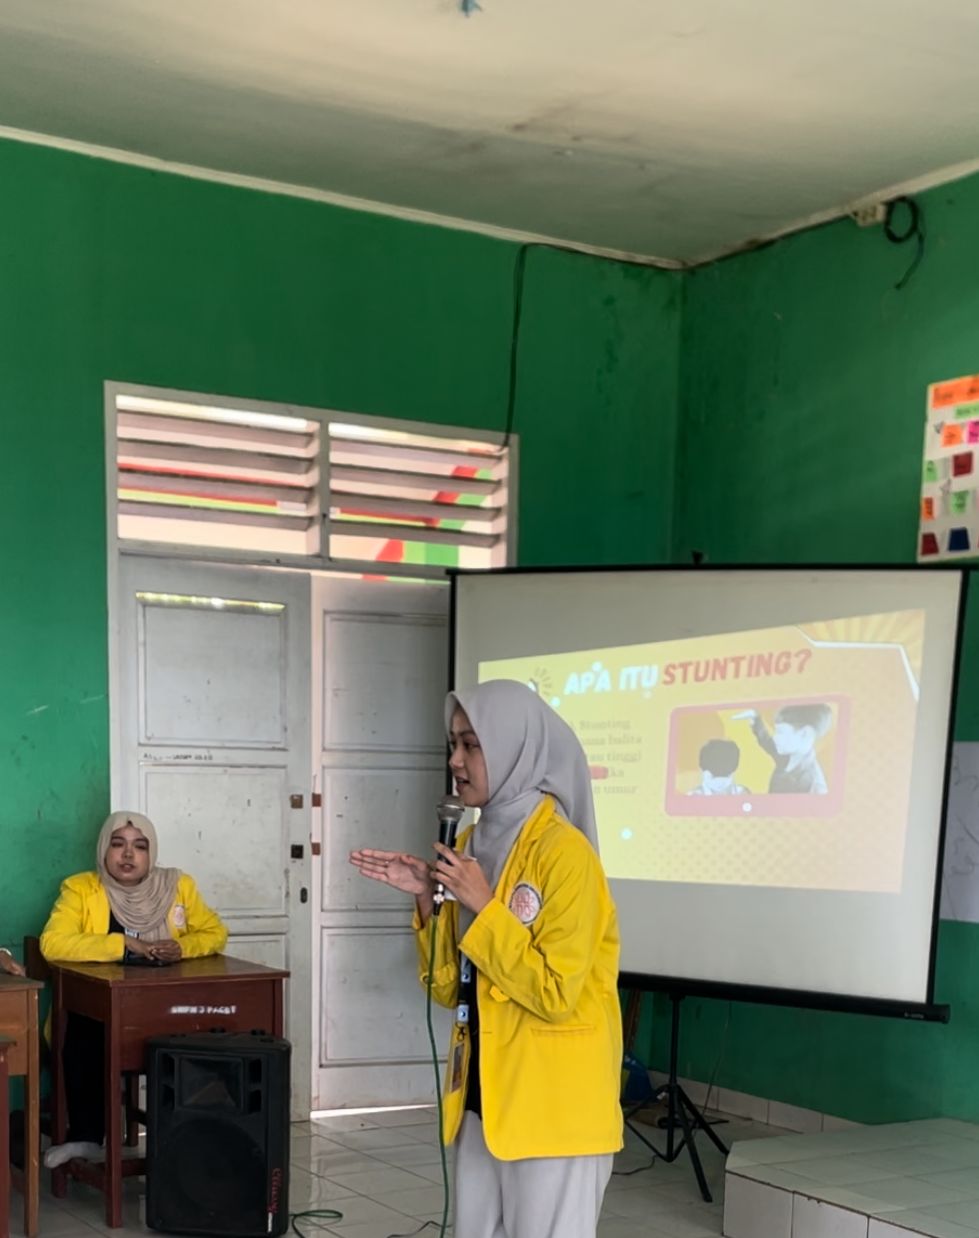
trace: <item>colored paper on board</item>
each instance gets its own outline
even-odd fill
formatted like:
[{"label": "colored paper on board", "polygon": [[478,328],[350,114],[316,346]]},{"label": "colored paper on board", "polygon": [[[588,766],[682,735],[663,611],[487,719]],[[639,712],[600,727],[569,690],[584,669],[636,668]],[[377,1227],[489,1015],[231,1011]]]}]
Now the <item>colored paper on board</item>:
[{"label": "colored paper on board", "polygon": [[946,423],[942,429],[941,440],[941,445],[946,448],[958,446],[962,444],[964,440],[964,426],[959,423]]},{"label": "colored paper on board", "polygon": [[978,549],[979,518],[979,374],[932,383],[928,388],[923,441],[921,485],[919,496],[919,524],[918,559],[958,558],[966,554],[976,554]]},{"label": "colored paper on board", "polygon": [[929,407],[933,410],[942,409],[969,402],[979,401],[979,374],[933,384],[929,389]]}]

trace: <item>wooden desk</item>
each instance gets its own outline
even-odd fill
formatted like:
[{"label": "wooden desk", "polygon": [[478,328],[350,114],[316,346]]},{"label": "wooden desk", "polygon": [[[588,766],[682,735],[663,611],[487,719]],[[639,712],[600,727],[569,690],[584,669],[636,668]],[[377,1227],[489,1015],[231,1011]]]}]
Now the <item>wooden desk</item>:
[{"label": "wooden desk", "polygon": [[64,1143],[68,1129],[61,1051],[69,1012],[94,1018],[105,1026],[105,1093],[106,1153],[104,1166],[76,1160],[53,1172],[53,1193],[60,1198],[66,1194],[69,1175],[90,1183],[105,1193],[106,1224],[111,1228],[122,1226],[122,1177],[145,1173],[143,1160],[122,1160],[122,1118],[121,1081],[124,1072],[143,1072],[147,1037],[218,1030],[233,1032],[260,1030],[280,1038],[283,1030],[283,985],[289,973],[226,956],[189,960],[165,968],[127,967],[121,964],[52,963],[54,1074],[53,1143]]},{"label": "wooden desk", "polygon": [[0,1035],[0,1238],[9,1238],[10,1153],[9,1146],[9,1103],[8,1090],[9,1086],[8,1055],[14,1043],[10,1038]]},{"label": "wooden desk", "polygon": [[[0,1146],[1,1173],[7,1174],[24,1194],[24,1231],[28,1238],[34,1238],[38,1231],[40,1168],[40,1131],[39,1127],[40,1085],[38,993],[43,987],[40,982],[0,972],[0,1036],[9,1041],[5,1055],[7,1077],[25,1077],[25,1129],[24,1168],[9,1170],[9,1118],[4,1115]],[[8,1103],[7,1082],[0,1078],[4,1114]],[[3,1210],[2,1225],[6,1226],[8,1212]]]}]

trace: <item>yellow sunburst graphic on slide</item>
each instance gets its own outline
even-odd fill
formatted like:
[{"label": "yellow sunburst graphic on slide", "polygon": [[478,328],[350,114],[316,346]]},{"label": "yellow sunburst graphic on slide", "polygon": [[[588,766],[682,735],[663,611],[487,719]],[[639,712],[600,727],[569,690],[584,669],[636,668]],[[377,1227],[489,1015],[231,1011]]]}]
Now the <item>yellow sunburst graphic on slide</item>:
[{"label": "yellow sunburst graphic on slide", "polygon": [[533,673],[527,680],[527,686],[546,701],[550,701],[553,695],[550,672],[545,668],[536,668]]},{"label": "yellow sunburst graphic on slide", "polygon": [[824,621],[798,625],[799,629],[814,642],[825,643],[877,645],[899,645],[904,648],[915,679],[920,682],[925,616],[922,610],[912,610]]}]

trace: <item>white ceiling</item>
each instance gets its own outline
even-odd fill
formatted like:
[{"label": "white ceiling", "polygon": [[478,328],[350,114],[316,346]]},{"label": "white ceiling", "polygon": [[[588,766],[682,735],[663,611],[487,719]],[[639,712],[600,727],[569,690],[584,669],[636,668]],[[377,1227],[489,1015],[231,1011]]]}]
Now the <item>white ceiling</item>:
[{"label": "white ceiling", "polygon": [[979,0],[481,0],[482,10],[466,18],[454,0],[0,0],[0,125],[589,245],[667,259],[696,260],[790,228],[865,197],[979,158]]}]

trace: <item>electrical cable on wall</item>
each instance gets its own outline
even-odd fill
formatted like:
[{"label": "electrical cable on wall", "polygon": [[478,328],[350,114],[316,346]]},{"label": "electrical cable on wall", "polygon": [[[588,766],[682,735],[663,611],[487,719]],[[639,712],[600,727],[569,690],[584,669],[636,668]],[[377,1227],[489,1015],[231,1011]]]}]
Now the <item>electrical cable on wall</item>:
[{"label": "electrical cable on wall", "polygon": [[592,253],[555,242],[531,241],[518,245],[514,263],[511,332],[507,402],[503,437],[499,452],[503,455],[509,446],[514,430],[518,377],[519,343],[522,317],[526,268],[528,254],[531,249],[546,250],[621,267],[641,267],[645,269],[655,269],[654,264],[644,260],[625,258],[613,258],[603,254]]},{"label": "electrical cable on wall", "polygon": [[[901,245],[913,239],[917,242],[916,254],[905,274],[895,286],[895,290],[903,290],[921,262],[924,255],[925,241],[924,215],[921,206],[908,196],[901,196],[894,199],[887,204],[883,226],[885,235],[892,244]],[[905,210],[908,216],[906,224],[903,228],[895,222],[895,216],[899,216]]]},{"label": "electrical cable on wall", "polygon": [[[506,452],[514,433],[518,377],[519,339],[522,315],[527,254],[530,249],[544,249],[622,266],[637,266],[656,269],[660,264],[648,260],[604,255],[555,242],[531,241],[519,245],[514,262],[513,298],[507,403],[501,454]],[[889,243],[900,245],[914,239],[918,247],[909,268],[894,288],[899,291],[906,286],[924,257],[926,238],[923,208],[909,196],[901,195],[887,203],[882,228]],[[478,0],[460,0],[460,8],[467,15],[480,8]],[[784,236],[750,247],[755,252],[781,242]],[[677,264],[679,269],[695,270],[700,264]],[[697,550],[694,554],[694,562],[699,565],[706,557]],[[905,226],[900,226],[900,212],[907,210],[908,216]]]},{"label": "electrical cable on wall", "polygon": [[510,445],[514,427],[517,387],[519,343],[527,256],[531,244],[525,243],[518,247],[514,265],[513,280],[513,293],[507,401],[504,434],[501,446],[501,454],[506,452]]},{"label": "electrical cable on wall", "polygon": [[[720,1045],[715,1063],[711,1074],[703,1104],[704,1112],[708,1110],[712,1094],[724,1057],[733,1014],[733,1001],[729,1001],[720,1040]],[[697,1132],[696,1128],[690,1138],[696,1138]]]}]

